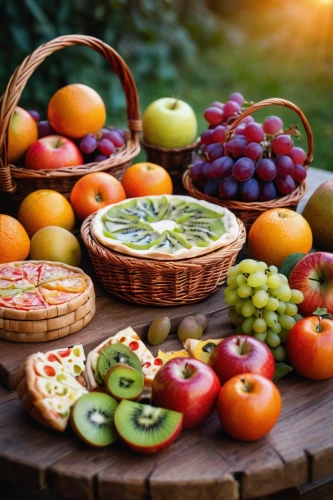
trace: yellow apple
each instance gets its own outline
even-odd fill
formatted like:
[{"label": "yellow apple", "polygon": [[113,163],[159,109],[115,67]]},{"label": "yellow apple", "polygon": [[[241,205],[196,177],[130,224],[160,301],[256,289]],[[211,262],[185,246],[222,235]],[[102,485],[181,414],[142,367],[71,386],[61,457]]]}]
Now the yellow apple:
[{"label": "yellow apple", "polygon": [[196,138],[197,132],[197,121],[196,116],[192,108],[185,102],[176,98],[160,98],[149,105],[143,115],[143,137],[145,142],[155,146],[167,148],[179,148],[187,146],[193,143]]}]

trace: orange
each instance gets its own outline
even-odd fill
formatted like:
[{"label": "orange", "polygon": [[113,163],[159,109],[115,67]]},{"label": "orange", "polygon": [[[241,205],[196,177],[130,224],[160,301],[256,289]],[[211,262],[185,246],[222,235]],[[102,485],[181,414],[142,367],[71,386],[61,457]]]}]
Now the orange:
[{"label": "orange", "polygon": [[30,239],[24,227],[14,218],[8,215],[0,214],[0,239],[1,243],[0,248],[0,264],[15,261],[25,260],[29,254],[30,246]]},{"label": "orange", "polygon": [[137,197],[155,195],[172,194],[173,190],[172,180],[168,172],[162,167],[152,163],[144,162],[135,164],[128,168],[121,181],[126,193],[127,197]]},{"label": "orange", "polygon": [[253,223],[248,235],[248,251],[250,256],[255,259],[263,261],[270,265],[280,266],[282,262],[288,255],[298,252],[308,253],[312,246],[312,234],[310,226],[303,216],[291,210],[283,208],[275,208],[267,211],[260,215],[257,220]]},{"label": "orange", "polygon": [[105,124],[106,116],[106,110],[103,100],[95,90],[85,85],[79,84],[72,84],[59,89],[52,97],[48,106],[48,119],[51,125],[59,134],[74,138],[78,138],[82,137],[88,133],[96,133]]},{"label": "orange", "polygon": [[79,179],[73,188],[70,197],[70,202],[78,218],[83,220],[97,210],[107,205],[121,201],[126,198],[126,194],[122,185],[115,177],[105,172],[95,172],[86,175]]},{"label": "orange", "polygon": [[23,200],[19,208],[18,218],[31,238],[37,231],[48,226],[58,226],[68,230],[72,230],[75,223],[75,217],[74,212],[70,204],[64,196],[56,191],[47,189],[42,189],[31,193]]},{"label": "orange", "polygon": [[13,163],[19,160],[23,157],[30,145],[38,139],[38,130],[36,122],[29,113],[22,108],[16,107],[10,121],[8,135],[8,162]]}]

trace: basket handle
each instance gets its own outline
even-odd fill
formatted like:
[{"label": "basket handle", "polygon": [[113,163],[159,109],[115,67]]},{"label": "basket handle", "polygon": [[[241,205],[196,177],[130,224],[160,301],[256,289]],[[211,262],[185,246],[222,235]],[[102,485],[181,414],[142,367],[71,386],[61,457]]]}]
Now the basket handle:
[{"label": "basket handle", "polygon": [[103,56],[117,74],[125,94],[127,106],[127,123],[134,142],[139,144],[140,138],[140,132],[142,127],[139,98],[134,78],[128,66],[118,53],[107,44],[99,39],[90,36],[80,35],[65,35],[54,39],[38,47],[33,53],[26,57],[22,63],[16,69],[9,81],[6,89],[0,101],[0,188],[4,191],[10,193],[15,192],[16,188],[15,182],[13,181],[7,159],[8,135],[9,123],[23,91],[30,77],[38,66],[49,56],[54,52],[73,45],[83,45],[91,48]]},{"label": "basket handle", "polygon": [[228,140],[236,128],[242,121],[246,117],[250,115],[254,112],[262,108],[273,105],[279,105],[287,107],[291,109],[296,112],[299,116],[301,120],[305,130],[307,137],[308,146],[308,150],[307,157],[304,164],[306,166],[310,164],[313,160],[313,149],[314,145],[313,134],[309,123],[306,117],[299,107],[293,103],[287,100],[280,98],[270,98],[258,102],[250,106],[242,112],[242,114],[233,122],[228,130],[227,135],[227,140]]}]

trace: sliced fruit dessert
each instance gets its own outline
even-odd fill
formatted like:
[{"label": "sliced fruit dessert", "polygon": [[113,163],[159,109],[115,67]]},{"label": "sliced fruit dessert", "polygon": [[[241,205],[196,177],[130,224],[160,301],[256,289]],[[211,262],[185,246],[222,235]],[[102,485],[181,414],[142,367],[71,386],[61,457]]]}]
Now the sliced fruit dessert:
[{"label": "sliced fruit dessert", "polygon": [[72,408],[70,416],[71,426],[78,437],[87,444],[96,447],[101,447],[106,446],[115,441],[118,437],[114,424],[114,416],[118,403],[115,399],[108,395],[100,392],[91,392],[80,397]]},{"label": "sliced fruit dessert", "polygon": [[106,373],[105,378],[105,386],[108,394],[117,400],[138,400],[144,390],[144,378],[141,372],[126,364],[118,363],[110,368]]},{"label": "sliced fruit dessert", "polygon": [[31,416],[46,426],[62,431],[66,429],[70,413],[70,409],[77,399],[88,392],[78,380],[83,380],[82,374],[85,358],[82,345],[77,345],[70,348],[61,350],[50,351],[44,354],[40,352],[30,355],[25,361],[18,373],[17,378],[17,392],[25,409],[29,412]]},{"label": "sliced fruit dessert", "polygon": [[209,339],[202,341],[188,338],[184,343],[184,346],[187,350],[189,356],[202,361],[208,364],[211,355],[215,348],[217,344],[221,342],[224,339]]},{"label": "sliced fruit dessert", "polygon": [[87,290],[93,286],[89,277],[80,269],[60,263],[37,261],[21,261],[0,266],[0,316],[10,318],[10,313],[3,310],[8,309],[20,310],[24,312],[41,310],[41,314],[36,313],[32,318],[23,313],[20,318],[20,313],[13,314],[13,319],[41,319],[47,317],[52,317],[52,312],[43,313],[42,310],[46,309],[73,301],[70,308],[65,307],[63,310],[55,311],[55,315],[59,315],[74,310],[86,301],[88,297],[81,297]]},{"label": "sliced fruit dessert", "polygon": [[104,348],[99,355],[97,363],[96,377],[97,377],[99,381],[105,382],[105,377],[108,370],[119,363],[124,364],[142,373],[142,366],[139,358],[130,348],[123,344],[118,342]]},{"label": "sliced fruit dessert", "polygon": [[181,413],[161,408],[159,408],[131,401],[123,400],[118,406],[116,410],[114,420],[116,429],[119,435],[131,449],[137,452],[147,454],[161,451],[175,441],[181,431],[183,416]]},{"label": "sliced fruit dessert", "polygon": [[[140,362],[145,384],[151,387],[154,376],[162,365],[164,363],[159,357],[155,358],[147,348],[133,329],[129,327],[109,338],[104,341],[92,351],[88,354],[85,369],[85,378],[88,384],[89,389],[93,390],[99,385],[104,385],[104,377],[107,370],[111,367],[112,360],[109,354],[104,355],[100,358],[101,353],[107,348],[116,344],[122,344],[122,351],[113,352],[113,364],[126,362],[126,357],[128,362],[125,364],[130,364],[135,368],[140,369],[136,362],[135,366],[132,365],[134,359],[138,358]],[[129,358],[128,351],[135,355]],[[99,371],[102,365],[104,374]],[[128,350],[125,349],[127,346]]]},{"label": "sliced fruit dessert", "polygon": [[110,205],[99,210],[93,219],[91,225],[92,234],[101,244],[116,251],[138,257],[162,260],[170,260],[196,257],[228,245],[237,239],[239,232],[239,227],[236,217],[228,209],[200,200],[185,196],[166,195],[135,198]]}]

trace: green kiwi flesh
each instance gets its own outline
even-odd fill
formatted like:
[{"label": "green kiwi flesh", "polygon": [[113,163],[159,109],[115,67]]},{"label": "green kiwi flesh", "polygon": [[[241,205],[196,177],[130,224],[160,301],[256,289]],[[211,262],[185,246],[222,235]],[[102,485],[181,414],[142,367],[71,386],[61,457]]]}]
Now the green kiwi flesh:
[{"label": "green kiwi flesh", "polygon": [[125,399],[130,400],[137,400],[140,396],[144,388],[144,377],[140,372],[128,365],[119,363],[110,368],[106,373],[105,378],[105,386],[108,393],[117,400],[121,400]]},{"label": "green kiwi flesh", "polygon": [[115,425],[118,433],[131,449],[141,453],[153,453],[161,450],[166,447],[174,441],[181,431],[183,416],[181,413],[165,409],[126,400],[123,400],[118,406],[115,415]]},{"label": "green kiwi flesh", "polygon": [[106,446],[115,441],[118,437],[114,424],[114,415],[118,403],[115,399],[108,395],[100,392],[91,392],[80,397],[73,407],[71,412],[70,419],[73,430],[80,439],[91,446],[98,447]]},{"label": "green kiwi flesh", "polygon": [[139,358],[130,348],[125,345],[121,343],[115,343],[104,348],[100,354],[97,364],[97,369],[99,376],[98,378],[105,382],[105,377],[106,373],[110,368],[116,364],[120,363],[128,365],[140,372],[142,372],[142,366]]}]

